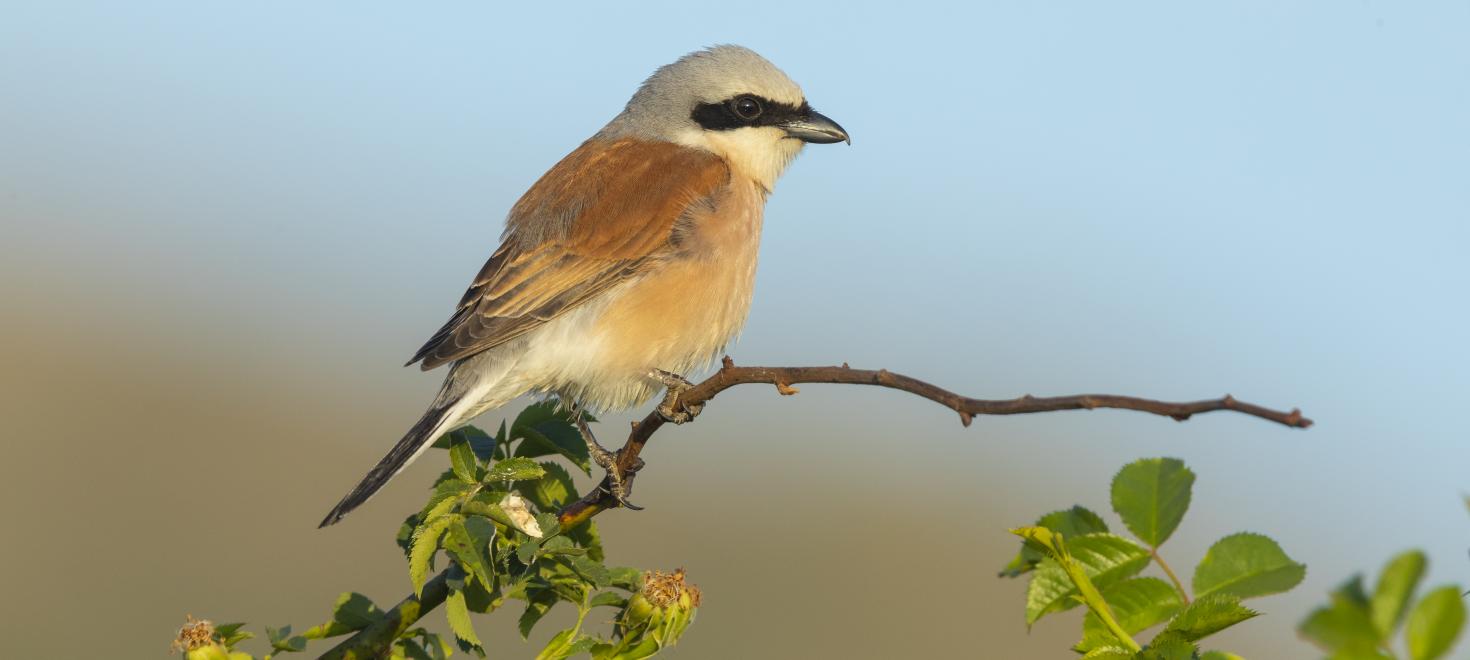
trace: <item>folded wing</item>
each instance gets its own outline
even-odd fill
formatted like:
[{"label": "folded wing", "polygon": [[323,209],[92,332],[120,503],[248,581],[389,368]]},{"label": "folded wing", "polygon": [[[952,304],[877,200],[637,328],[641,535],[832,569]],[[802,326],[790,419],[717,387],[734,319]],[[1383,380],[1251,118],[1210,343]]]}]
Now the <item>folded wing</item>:
[{"label": "folded wing", "polygon": [[730,180],[726,164],[713,154],[669,143],[627,139],[588,141],[547,172],[511,209],[503,241],[467,290],[454,314],[409,361],[427,370],[503,344],[602,294],[617,284],[653,266],[676,248],[680,227],[692,205],[709,203]]}]

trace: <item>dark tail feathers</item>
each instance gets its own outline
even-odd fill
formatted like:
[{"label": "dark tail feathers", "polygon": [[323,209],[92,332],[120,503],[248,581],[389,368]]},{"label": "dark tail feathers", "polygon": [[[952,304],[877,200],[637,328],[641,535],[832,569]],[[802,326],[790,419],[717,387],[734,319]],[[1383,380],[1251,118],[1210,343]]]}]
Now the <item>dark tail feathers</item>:
[{"label": "dark tail feathers", "polygon": [[415,457],[423,447],[436,439],[434,432],[458,401],[448,401],[430,408],[424,415],[374,468],[342,499],[320,523],[319,528],[335,524],[347,514],[363,504],[385,485]]}]

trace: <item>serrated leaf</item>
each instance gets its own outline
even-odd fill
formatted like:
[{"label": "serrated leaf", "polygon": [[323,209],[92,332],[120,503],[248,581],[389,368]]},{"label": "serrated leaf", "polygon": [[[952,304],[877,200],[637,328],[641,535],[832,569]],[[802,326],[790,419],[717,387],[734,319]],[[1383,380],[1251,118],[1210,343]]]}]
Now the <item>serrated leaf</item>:
[{"label": "serrated leaf", "polygon": [[445,602],[447,622],[458,639],[477,647],[483,646],[475,632],[463,592],[457,591],[451,591],[446,598]]},{"label": "serrated leaf", "polygon": [[518,629],[523,638],[528,638],[535,626],[555,605],[559,600],[553,592],[544,589],[528,590],[527,604],[518,621]]},{"label": "serrated leaf", "polygon": [[516,556],[522,563],[528,566],[533,562],[536,555],[540,550],[540,544],[535,539],[530,539],[516,547]]},{"label": "serrated leaf", "polygon": [[1126,648],[1113,646],[1097,648],[1081,656],[1082,660],[1133,660],[1135,654]]},{"label": "serrated leaf", "polygon": [[611,572],[607,567],[600,563],[583,556],[573,556],[570,561],[574,570],[588,582],[599,588],[604,588],[611,585]]},{"label": "serrated leaf", "polygon": [[488,555],[488,545],[494,534],[494,527],[482,518],[457,516],[447,528],[443,536],[443,546],[456,560],[467,574],[477,580],[488,589],[494,586],[494,567]]},{"label": "serrated leaf", "polygon": [[643,580],[643,572],[639,569],[628,567],[614,567],[609,569],[611,585],[629,591],[636,591],[641,588]]},{"label": "serrated leaf", "polygon": [[1178,526],[1189,506],[1195,475],[1180,460],[1172,458],[1153,458],[1136,461],[1125,466],[1116,474],[1111,487],[1112,506],[1132,533],[1145,543],[1156,548],[1166,541]]},{"label": "serrated leaf", "polygon": [[591,520],[565,531],[564,537],[568,537],[575,541],[581,548],[585,548],[589,558],[600,562],[605,560],[605,555],[600,536],[599,529],[595,520]]},{"label": "serrated leaf", "polygon": [[1221,539],[1210,548],[1195,570],[1192,584],[1197,597],[1215,593],[1228,594],[1248,598],[1284,592],[1299,584],[1305,576],[1306,566],[1292,561],[1275,541],[1263,535],[1248,533],[1238,533]]},{"label": "serrated leaf", "polygon": [[[1087,534],[1065,541],[1071,556],[1099,591],[1133,576],[1146,567],[1150,560],[1148,551],[1132,541],[1114,534]],[[1039,564],[1028,586],[1026,612],[1028,626],[1047,614],[1070,609],[1078,604],[1079,589],[1054,558],[1048,557]]]},{"label": "serrated leaf", "polygon": [[423,524],[415,533],[409,559],[409,571],[415,594],[421,596],[423,586],[426,581],[433,557],[438,547],[438,541],[450,524],[462,516],[455,514],[438,517]]},{"label": "serrated leaf", "polygon": [[588,604],[589,607],[597,607],[604,606],[617,608],[621,608],[625,607],[629,599],[615,592],[609,591],[605,591],[599,593],[590,600]]},{"label": "serrated leaf", "polygon": [[1452,648],[1465,622],[1466,614],[1459,587],[1446,586],[1432,590],[1423,597],[1409,615],[1405,630],[1411,660],[1432,660],[1443,656]]},{"label": "serrated leaf", "polygon": [[[1055,511],[1042,516],[1034,526],[1044,527],[1070,538],[1092,533],[1104,533],[1108,531],[1106,524],[1097,514],[1081,506],[1074,506],[1069,509]],[[1027,547],[1024,542],[1016,557],[1000,571],[1000,577],[1017,577],[1032,570],[1044,555],[1036,549]]]},{"label": "serrated leaf", "polygon": [[1183,609],[1165,628],[1163,633],[1173,633],[1188,641],[1193,642],[1254,617],[1260,614],[1241,605],[1239,598],[1233,595],[1217,593],[1199,597]]},{"label": "serrated leaf", "polygon": [[234,623],[222,624],[217,626],[215,632],[221,643],[227,648],[231,647],[240,642],[253,638],[255,634],[240,629],[246,624],[238,622]]},{"label": "serrated leaf", "polygon": [[528,407],[519,414],[510,429],[511,437],[522,440],[515,450],[515,456],[531,458],[559,453],[590,476],[590,459],[587,446],[567,411],[559,408],[555,401],[548,400]]},{"label": "serrated leaf", "polygon": [[[1139,577],[1126,580],[1101,591],[1111,609],[1118,624],[1131,635],[1168,620],[1182,609],[1183,603],[1179,594],[1169,583],[1155,577]],[[1083,640],[1073,648],[1085,652],[1097,647],[1117,645],[1121,640],[1116,639],[1097,615],[1089,610],[1083,620]]]},{"label": "serrated leaf", "polygon": [[272,649],[285,652],[299,652],[304,651],[308,640],[302,635],[292,635],[292,625],[286,625],[279,628],[266,626],[265,630]]},{"label": "serrated leaf", "polygon": [[476,458],[483,463],[487,463],[492,460],[498,443],[496,438],[490,436],[482,430],[473,426],[467,426],[451,431],[448,435],[452,442],[463,441],[469,444]]},{"label": "serrated leaf", "polygon": [[1362,576],[1358,574],[1332,592],[1330,605],[1316,609],[1298,626],[1298,632],[1327,653],[1361,655],[1374,653],[1382,642],[1371,619],[1368,598],[1362,587]]},{"label": "serrated leaf", "polygon": [[1375,628],[1383,639],[1391,637],[1407,610],[1413,594],[1425,571],[1427,560],[1423,552],[1412,550],[1401,553],[1389,561],[1381,572],[1370,602],[1369,610]]},{"label": "serrated leaf", "polygon": [[389,656],[389,660],[398,660],[400,657],[404,660],[435,660],[417,641],[407,638],[399,638],[394,644]]},{"label": "serrated leaf", "polygon": [[415,513],[405,518],[395,537],[395,542],[402,549],[406,559],[411,551],[413,535],[420,525],[423,519],[420,513]]},{"label": "serrated leaf", "polygon": [[1154,638],[1146,648],[1138,654],[1139,660],[1192,660],[1196,658],[1197,649],[1191,641],[1175,633],[1165,631]]},{"label": "serrated leaf", "polygon": [[345,592],[340,594],[333,608],[332,620],[343,625],[352,630],[360,630],[375,622],[381,617],[382,613],[369,598],[362,594],[355,592]]},{"label": "serrated leaf", "polygon": [[575,485],[566,469],[557,463],[542,462],[538,464],[544,469],[545,473],[539,480],[521,482],[516,486],[519,492],[543,511],[556,511],[576,497]]},{"label": "serrated leaf", "polygon": [[452,469],[457,478],[465,482],[478,482],[476,473],[477,463],[474,452],[467,441],[457,441],[452,444],[449,450]]},{"label": "serrated leaf", "polygon": [[535,514],[536,528],[546,537],[556,536],[560,534],[561,529],[558,517],[554,513],[546,512]]},{"label": "serrated leaf", "polygon": [[519,457],[513,457],[496,462],[492,465],[486,478],[487,481],[520,481],[540,479],[546,472],[539,463],[529,458]]},{"label": "serrated leaf", "polygon": [[423,520],[429,520],[436,516],[432,513],[448,511],[445,507],[451,507],[470,490],[471,484],[452,476],[450,478],[441,480],[434,486],[434,491],[425,507],[421,510],[420,515]]}]

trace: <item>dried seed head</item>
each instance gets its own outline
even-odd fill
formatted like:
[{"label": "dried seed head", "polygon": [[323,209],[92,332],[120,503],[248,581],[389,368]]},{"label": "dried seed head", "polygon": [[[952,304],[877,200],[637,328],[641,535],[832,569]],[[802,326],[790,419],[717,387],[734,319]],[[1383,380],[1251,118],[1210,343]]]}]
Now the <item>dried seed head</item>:
[{"label": "dried seed head", "polygon": [[177,636],[171,645],[171,650],[176,653],[192,651],[215,643],[215,626],[210,620],[197,620],[191,614],[186,616],[186,623],[180,628]]},{"label": "dried seed head", "polygon": [[641,593],[653,604],[658,607],[667,607],[679,602],[684,595],[688,597],[690,607],[698,607],[700,599],[700,590],[694,585],[686,583],[684,570],[680,568],[671,573],[666,573],[659,571],[649,571],[645,573],[643,586]]}]

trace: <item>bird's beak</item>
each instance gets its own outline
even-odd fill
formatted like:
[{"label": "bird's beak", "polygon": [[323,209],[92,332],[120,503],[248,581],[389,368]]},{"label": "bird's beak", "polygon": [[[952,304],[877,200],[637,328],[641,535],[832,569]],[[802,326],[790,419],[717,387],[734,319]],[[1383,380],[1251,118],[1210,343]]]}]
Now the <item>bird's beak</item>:
[{"label": "bird's beak", "polygon": [[851,143],[849,135],[839,124],[827,117],[815,111],[810,111],[806,117],[781,124],[781,128],[786,132],[788,136],[809,143],[827,144],[841,142]]}]

